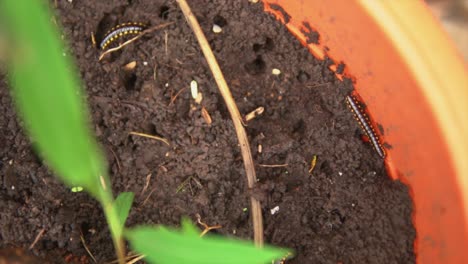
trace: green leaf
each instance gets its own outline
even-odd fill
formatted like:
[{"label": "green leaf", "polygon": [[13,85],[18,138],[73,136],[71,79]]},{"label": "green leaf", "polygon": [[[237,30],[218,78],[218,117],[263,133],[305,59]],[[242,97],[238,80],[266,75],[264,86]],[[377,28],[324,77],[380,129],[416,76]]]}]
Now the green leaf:
[{"label": "green leaf", "polygon": [[130,192],[123,192],[119,194],[114,203],[114,205],[116,208],[118,216],[121,225],[119,229],[123,229],[127,218],[129,214],[133,201],[134,197],[134,193]]},{"label": "green leaf", "polygon": [[182,232],[184,235],[191,236],[198,236],[200,235],[200,231],[196,228],[188,218],[184,217],[183,217],[181,222],[181,226]]},{"label": "green leaf", "polygon": [[88,126],[88,114],[82,95],[81,85],[72,62],[71,54],[65,48],[61,42],[58,27],[54,24],[56,20],[48,8],[47,1],[24,1],[2,0],[0,4],[0,23],[4,24],[8,41],[8,54],[9,78],[18,110],[25,122],[25,126],[37,148],[38,152],[57,175],[71,187],[80,186],[98,198],[102,187],[101,182],[110,187],[103,158]]},{"label": "green leaf", "polygon": [[75,186],[71,188],[71,191],[75,193],[80,192],[84,191],[83,190],[83,187],[79,186]]},{"label": "green leaf", "polygon": [[171,230],[163,226],[151,227],[138,227],[130,230],[126,230],[125,235],[131,243],[132,247],[140,253],[146,255],[146,259],[149,263],[160,264],[244,264],[254,264],[271,263],[272,260],[280,258],[288,252],[287,250],[266,246],[262,248],[255,247],[252,243],[244,241],[225,238],[217,236],[209,236],[199,237],[199,233],[193,231],[197,229],[187,221],[183,221],[182,226],[182,231]]}]

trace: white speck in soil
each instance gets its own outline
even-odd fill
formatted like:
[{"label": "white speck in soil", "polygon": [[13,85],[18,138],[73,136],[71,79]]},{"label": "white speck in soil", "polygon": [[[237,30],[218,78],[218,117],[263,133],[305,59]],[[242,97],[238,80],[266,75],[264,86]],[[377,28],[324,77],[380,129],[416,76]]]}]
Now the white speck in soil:
[{"label": "white speck in soil", "polygon": [[279,69],[275,68],[273,69],[272,70],[272,74],[275,75],[280,75],[281,73],[281,71]]},{"label": "white speck in soil", "polygon": [[196,99],[198,96],[198,83],[194,80],[192,80],[190,84],[191,90],[191,94],[193,99]]},{"label": "white speck in soil", "polygon": [[277,206],[275,207],[270,210],[271,214],[272,215],[276,214],[279,210],[279,206]]},{"label": "white speck in soil", "polygon": [[212,31],[217,34],[222,32],[222,28],[218,25],[214,24],[212,28]]}]

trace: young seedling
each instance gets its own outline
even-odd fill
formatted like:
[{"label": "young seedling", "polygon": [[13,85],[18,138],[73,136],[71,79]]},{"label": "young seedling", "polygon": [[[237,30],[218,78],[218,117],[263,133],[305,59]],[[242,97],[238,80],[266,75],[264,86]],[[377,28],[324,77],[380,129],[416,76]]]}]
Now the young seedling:
[{"label": "young seedling", "polygon": [[180,263],[188,264],[231,263],[257,264],[270,262],[283,256],[287,251],[270,247],[259,248],[248,242],[212,236],[200,237],[199,231],[187,220],[183,220],[181,230],[175,230],[162,226],[125,229],[124,224],[129,214],[134,197],[133,193],[123,192],[114,200],[104,159],[89,126],[88,113],[80,83],[70,56],[64,53],[65,47],[61,42],[57,26],[52,22],[50,9],[40,1],[21,1],[5,0],[0,2],[0,23],[8,25],[9,32],[6,36],[9,42],[8,75],[18,111],[25,123],[26,130],[35,144],[38,153],[61,180],[71,188],[72,192],[85,191],[99,201],[103,208],[116,249],[119,264],[125,263],[124,236],[128,239],[135,250],[144,255],[149,263],[167,264]]},{"label": "young seedling", "polygon": [[[114,202],[106,167],[104,160],[88,125],[88,112],[82,97],[81,85],[70,57],[64,53],[65,47],[60,41],[60,36],[57,29],[51,21],[52,16],[46,5],[36,1],[20,2],[8,0],[0,3],[2,22],[8,25],[9,31],[7,36],[9,41],[10,57],[8,58],[9,76],[18,110],[25,122],[25,127],[37,147],[37,151],[60,178],[71,187],[72,192],[86,191],[99,201],[103,207],[119,258],[123,259],[124,255],[123,230],[123,209],[128,210],[133,196],[127,195],[121,196]],[[129,204],[126,208],[121,205]]]}]

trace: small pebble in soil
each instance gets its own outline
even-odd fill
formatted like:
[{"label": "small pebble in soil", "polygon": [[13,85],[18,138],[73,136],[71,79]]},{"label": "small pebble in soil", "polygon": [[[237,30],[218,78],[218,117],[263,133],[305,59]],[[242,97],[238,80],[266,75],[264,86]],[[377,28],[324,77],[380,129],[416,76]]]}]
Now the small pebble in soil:
[{"label": "small pebble in soil", "polygon": [[196,99],[198,96],[198,83],[194,80],[192,80],[190,84],[191,90],[191,94],[193,99]]},{"label": "small pebble in soil", "polygon": [[219,25],[215,24],[214,24],[212,28],[212,31],[217,34],[222,32],[222,29]]},{"label": "small pebble in soil", "polygon": [[275,207],[270,210],[271,214],[272,215],[276,214],[279,210],[279,206],[277,206]]},{"label": "small pebble in soil", "polygon": [[134,70],[137,64],[137,62],[135,61],[131,61],[133,62],[128,63],[123,67],[125,71],[130,72]]},{"label": "small pebble in soil", "polygon": [[281,73],[281,71],[279,69],[275,68],[273,69],[272,70],[272,74],[275,75],[280,75]]}]

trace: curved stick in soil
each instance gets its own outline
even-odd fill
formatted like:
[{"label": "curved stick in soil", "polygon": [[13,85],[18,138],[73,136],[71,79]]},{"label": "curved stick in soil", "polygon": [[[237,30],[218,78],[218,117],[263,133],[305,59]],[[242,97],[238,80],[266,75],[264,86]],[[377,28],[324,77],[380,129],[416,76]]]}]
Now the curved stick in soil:
[{"label": "curved stick in soil", "polygon": [[[192,29],[197,39],[220,91],[232,118],[240,146],[245,169],[249,188],[252,189],[256,182],[256,175],[252,156],[250,151],[250,147],[246,132],[242,122],[242,118],[219,66],[215,57],[201,28],[196,18],[191,11],[190,7],[185,0],[177,0],[178,3],[185,17]],[[251,203],[252,217],[254,233],[254,241],[257,246],[263,246],[263,223],[260,202],[255,198],[250,196]]]}]

